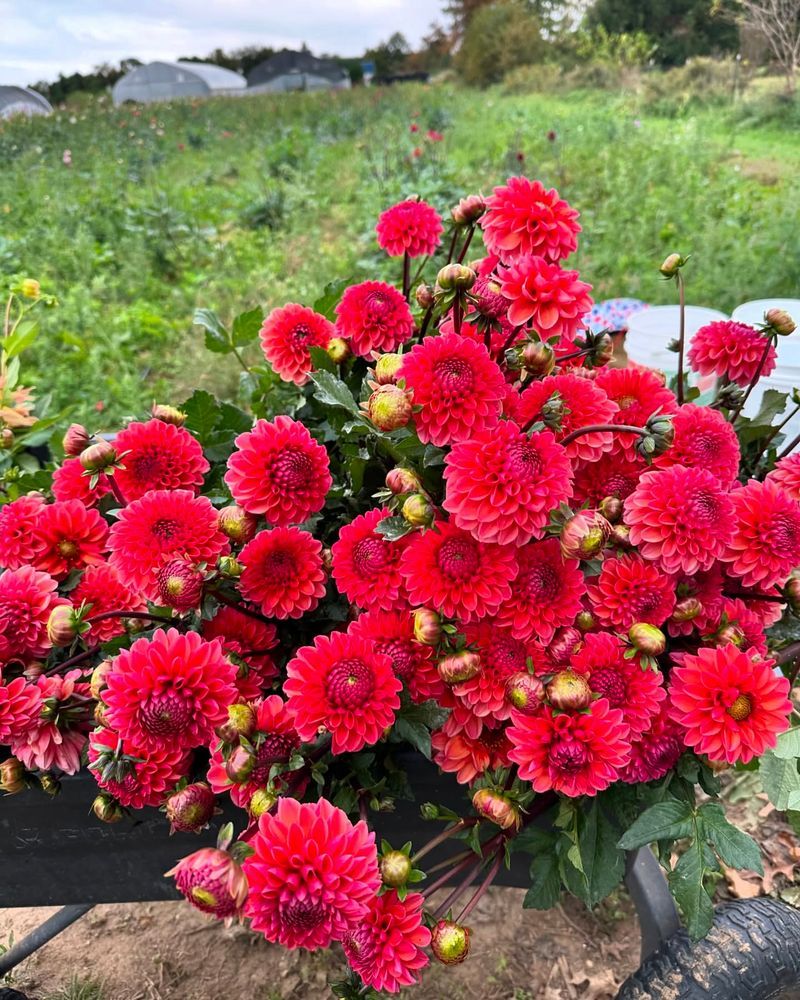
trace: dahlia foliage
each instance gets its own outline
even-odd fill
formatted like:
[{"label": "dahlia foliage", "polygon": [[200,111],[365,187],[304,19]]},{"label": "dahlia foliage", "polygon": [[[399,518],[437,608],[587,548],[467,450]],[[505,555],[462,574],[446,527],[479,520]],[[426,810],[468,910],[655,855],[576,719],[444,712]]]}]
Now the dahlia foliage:
[{"label": "dahlia foliage", "polygon": [[[248,412],[199,390],[179,407],[162,405],[125,428],[70,429],[49,443],[57,461],[35,473],[9,460],[34,441],[35,418],[5,424],[0,539],[0,783],[8,794],[41,787],[50,793],[85,766],[96,786],[92,821],[123,822],[137,809],[162,806],[171,829],[201,833],[225,814],[220,840],[178,861],[170,875],[190,903],[217,918],[246,920],[272,943],[315,950],[339,942],[351,970],[335,988],[339,997],[392,993],[418,981],[431,956],[449,965],[465,959],[470,946],[469,915],[499,867],[516,854],[535,856],[526,907],[555,905],[562,887],[594,906],[623,878],[625,851],[656,841],[690,930],[700,935],[709,924],[708,875],[723,866],[758,867],[756,845],[728,824],[717,798],[724,769],[759,766],[764,787],[779,810],[800,811],[800,738],[790,694],[800,646],[800,460],[781,429],[777,393],[755,418],[741,415],[750,387],[776,364],[776,346],[794,323],[774,310],[758,328],[715,322],[678,347],[677,377],[617,361],[611,336],[587,327],[592,288],[566,262],[579,243],[578,212],[541,184],[516,176],[487,197],[462,198],[447,229],[435,207],[413,197],[385,210],[375,228],[386,266],[354,283],[333,282],[317,302],[244,313],[229,332],[205,310],[198,316],[215,351],[262,350]],[[12,293],[7,316],[23,318],[41,293],[26,282]],[[419,774],[439,773],[435,801],[411,803]],[[428,820],[431,840],[403,844],[391,830],[417,830]],[[701,398],[688,371],[718,377],[717,389]],[[682,283],[684,259],[672,254],[660,271]]]}]

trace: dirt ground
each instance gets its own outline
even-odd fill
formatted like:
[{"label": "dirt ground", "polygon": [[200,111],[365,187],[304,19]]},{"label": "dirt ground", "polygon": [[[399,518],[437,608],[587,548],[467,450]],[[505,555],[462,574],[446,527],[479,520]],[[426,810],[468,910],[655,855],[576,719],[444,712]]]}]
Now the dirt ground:
[{"label": "dirt ground", "polygon": [[[345,966],[342,954],[335,949],[327,953],[288,952],[239,927],[229,928],[207,920],[183,903],[100,905],[17,969],[11,984],[38,1000],[43,1000],[74,977],[101,983],[103,1000],[322,1000],[332,997],[326,982],[337,979]],[[521,910],[522,890],[491,889],[471,917],[474,944],[468,961],[452,970],[437,966],[427,969],[422,987],[407,994],[421,1000],[601,1000],[613,997],[624,978],[638,965],[638,927],[629,901],[621,894],[609,901],[594,916],[573,900],[565,899],[563,906],[545,913]],[[0,941],[7,943],[10,932],[18,940],[52,911],[45,909],[0,909]]]}]

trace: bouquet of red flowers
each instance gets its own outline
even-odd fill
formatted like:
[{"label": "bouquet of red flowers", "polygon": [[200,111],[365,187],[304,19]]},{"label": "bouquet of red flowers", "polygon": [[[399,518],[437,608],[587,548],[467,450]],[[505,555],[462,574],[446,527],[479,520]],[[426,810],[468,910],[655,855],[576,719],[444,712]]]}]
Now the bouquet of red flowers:
[{"label": "bouquet of red flowers", "polygon": [[[795,325],[776,309],[759,329],[722,321],[678,341],[675,378],[632,363],[619,368],[610,336],[587,327],[592,288],[563,263],[578,245],[578,212],[542,184],[516,176],[485,198],[470,195],[453,208],[449,235],[437,210],[417,198],[393,205],[377,220],[377,243],[402,266],[402,284],[333,282],[316,303],[243,313],[229,329],[205,309],[196,314],[212,351],[231,354],[258,338],[267,364],[249,369],[250,413],[198,390],[181,406],[154,405],[150,418],[100,436],[72,424],[56,468],[34,471],[23,450],[52,432],[32,415],[31,395],[17,383],[28,313],[42,297],[34,281],[15,286],[7,306],[0,380],[5,502],[0,511],[0,783],[6,792],[56,785],[86,765],[98,782],[95,817],[113,823],[132,810],[161,806],[173,830],[204,830],[222,798],[238,810],[239,826],[222,828],[219,844],[181,859],[170,874],[191,904],[216,917],[245,919],[270,941],[314,950],[340,941],[352,969],[337,995],[358,996],[413,984],[430,957],[455,964],[469,953],[468,914],[513,851],[532,855],[529,907],[553,906],[563,887],[593,906],[620,883],[626,850],[655,842],[690,931],[702,935],[712,918],[704,877],[721,866],[758,868],[758,847],[724,818],[718,774],[730,766],[762,767],[764,788],[783,811],[800,808],[799,740],[792,726],[800,559],[800,457],[774,424],[787,398],[771,390],[758,416],[742,415],[752,387],[775,366],[776,342]],[[410,745],[464,789],[462,814],[431,801],[421,806],[433,829],[427,844],[377,844],[370,819],[414,791],[414,772],[400,769],[396,753]],[[660,269],[682,292],[686,259],[673,253]],[[684,369],[718,379],[704,406]],[[425,871],[430,850],[453,843],[452,859]],[[469,257],[481,235],[486,255]]]}]

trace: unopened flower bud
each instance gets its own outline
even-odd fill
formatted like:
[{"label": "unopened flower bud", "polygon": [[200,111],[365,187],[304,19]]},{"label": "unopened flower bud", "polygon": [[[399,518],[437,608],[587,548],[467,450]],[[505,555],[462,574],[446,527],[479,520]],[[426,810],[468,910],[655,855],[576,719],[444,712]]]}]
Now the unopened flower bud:
[{"label": "unopened flower bud", "polygon": [[520,363],[523,368],[535,377],[544,377],[550,374],[554,369],[556,358],[554,350],[550,345],[540,341],[529,341],[520,348]]},{"label": "unopened flower bud", "polygon": [[89,447],[91,441],[91,437],[85,427],[77,423],[73,423],[68,428],[63,437],[62,443],[65,454],[72,457],[76,457]]},{"label": "unopened flower bud", "polygon": [[671,620],[677,623],[682,623],[695,620],[702,612],[703,607],[700,601],[694,597],[687,597],[676,603],[671,616]]},{"label": "unopened flower bud", "polygon": [[255,763],[255,758],[253,754],[243,746],[237,746],[232,751],[225,763],[225,772],[232,782],[239,784],[245,782],[254,769]]},{"label": "unopened flower bud", "polygon": [[548,657],[557,665],[562,666],[567,665],[572,657],[578,650],[582,644],[582,635],[578,628],[570,626],[557,629],[547,648]]},{"label": "unopened flower bud", "polygon": [[179,409],[170,405],[164,404],[158,404],[154,402],[151,409],[151,413],[152,417],[166,423],[181,427],[186,423],[187,418],[187,414]]},{"label": "unopened flower bud", "polygon": [[123,809],[119,802],[111,796],[105,793],[101,793],[94,798],[92,805],[92,811],[96,817],[103,822],[111,824],[118,822],[123,819],[124,813]]},{"label": "unopened flower bud", "polygon": [[47,624],[47,635],[50,642],[55,648],[67,646],[75,639],[79,631],[76,619],[75,609],[70,605],[57,605],[50,613]]},{"label": "unopened flower bud", "polygon": [[406,426],[410,421],[412,414],[412,406],[410,397],[404,390],[393,384],[383,384],[371,394],[368,401],[367,408],[368,417],[375,427],[379,430],[388,432]]},{"label": "unopened flower bud", "polygon": [[437,646],[442,636],[442,626],[441,619],[438,613],[428,608],[418,608],[413,613],[413,624],[414,638],[418,643],[429,646]]},{"label": "unopened flower bud", "polygon": [[388,472],[385,480],[386,486],[394,495],[401,495],[415,493],[419,493],[422,484],[416,473],[409,469],[402,467],[395,467]]},{"label": "unopened flower bud", "polygon": [[520,671],[511,675],[506,681],[505,690],[506,699],[515,709],[523,714],[534,714],[540,707],[544,699],[544,684],[538,677],[524,671]]},{"label": "unopened flower bud", "polygon": [[635,447],[639,454],[648,459],[662,454],[670,448],[674,440],[674,430],[672,418],[665,414],[657,414],[649,418],[645,425],[646,433],[638,437]]},{"label": "unopened flower bud", "polygon": [[243,545],[252,539],[255,535],[258,521],[256,517],[245,510],[237,504],[231,504],[218,511],[218,528],[232,541],[238,545]]},{"label": "unopened flower bud", "polygon": [[591,701],[592,693],[587,680],[581,675],[569,670],[565,670],[556,674],[546,686],[547,699],[554,708],[563,711],[579,711],[588,707]]},{"label": "unopened flower bud", "polygon": [[430,286],[424,283],[420,283],[415,290],[415,297],[418,304],[421,308],[426,309],[430,308],[434,301],[433,291]]},{"label": "unopened flower bud", "polygon": [[776,334],[784,336],[792,334],[796,329],[796,325],[789,313],[782,309],[776,308],[771,308],[765,314],[765,321]]},{"label": "unopened flower bud", "polygon": [[217,565],[217,569],[222,576],[233,579],[238,579],[242,574],[244,567],[234,556],[221,556],[218,560]]},{"label": "unopened flower bud", "polygon": [[208,826],[216,807],[216,798],[210,786],[204,782],[194,782],[173,793],[167,798],[165,805],[166,818],[170,823],[170,832],[199,833]]},{"label": "unopened flower bud", "polygon": [[482,667],[480,657],[476,652],[465,649],[449,655],[438,662],[437,667],[439,675],[446,684],[453,685],[465,682],[477,676],[481,671]]},{"label": "unopened flower bud", "polygon": [[108,707],[102,700],[98,700],[95,704],[93,712],[93,718],[96,725],[102,728],[111,728],[108,716]]},{"label": "unopened flower bud", "polygon": [[156,578],[159,600],[162,605],[183,612],[198,608],[202,597],[204,578],[202,574],[189,564],[180,559],[172,559],[163,566],[159,571]]},{"label": "unopened flower bud", "polygon": [[445,965],[453,965],[462,963],[468,956],[470,948],[470,929],[449,920],[438,920],[432,930],[431,939],[431,948],[436,960]]},{"label": "unopened flower bud", "polygon": [[321,556],[323,569],[330,574],[333,567],[333,555],[331,547],[326,547],[322,549]]},{"label": "unopened flower bud", "polygon": [[631,550],[633,546],[630,540],[630,527],[622,523],[613,525],[609,538],[609,545],[626,550]]},{"label": "unopened flower bud", "polygon": [[392,385],[396,384],[404,359],[402,355],[397,353],[386,353],[379,356],[376,361],[374,372],[374,381],[379,385]]},{"label": "unopened flower bud", "polygon": [[621,519],[623,511],[623,501],[615,496],[607,496],[602,500],[598,506],[598,510],[606,519],[612,525],[617,523]]},{"label": "unopened flower bud", "polygon": [[596,511],[585,510],[578,513],[569,519],[564,525],[561,531],[560,540],[561,552],[565,558],[584,560],[591,560],[600,553],[609,539],[612,529],[609,523],[602,514]]},{"label": "unopened flower bud", "polygon": [[422,493],[416,493],[409,496],[404,502],[401,511],[402,516],[406,522],[415,527],[428,527],[433,523],[435,511],[429,500]]},{"label": "unopened flower bud", "polygon": [[99,472],[113,465],[116,461],[116,453],[114,448],[111,443],[103,439],[99,439],[96,443],[89,446],[82,451],[79,456],[81,464],[85,470],[93,472]]},{"label": "unopened flower bud", "polygon": [[712,645],[717,645],[721,646],[731,644],[741,649],[745,646],[746,640],[743,630],[737,623],[730,623],[720,628],[713,636],[709,637]]},{"label": "unopened flower bud", "polygon": [[184,895],[187,901],[202,912],[224,919],[229,919],[240,914],[248,894],[248,883],[240,865],[228,852],[217,848],[205,847],[182,859],[164,875],[174,876],[177,889]]},{"label": "unopened flower bud", "polygon": [[20,289],[24,297],[32,299],[37,299],[41,293],[39,280],[27,278],[21,282]]},{"label": "unopened flower bud", "polygon": [[13,756],[0,762],[0,790],[6,794],[16,794],[26,788],[26,769],[20,760]]},{"label": "unopened flower bud", "polygon": [[477,277],[476,272],[465,264],[451,263],[441,268],[437,276],[436,284],[442,291],[467,290],[473,286]]},{"label": "unopened flower bud", "polygon": [[669,278],[674,277],[686,262],[684,258],[679,253],[670,253],[665,259],[659,269],[661,274],[665,277]]},{"label": "unopened flower bud", "polygon": [[783,594],[786,599],[790,609],[795,616],[800,616],[800,577],[796,576],[792,576],[787,582],[784,588]]},{"label": "unopened flower bud", "polygon": [[102,661],[93,670],[90,680],[90,691],[92,698],[99,699],[106,686],[107,681],[107,677],[112,667],[112,661],[107,659]]},{"label": "unopened flower bud", "polygon": [[409,856],[400,850],[391,850],[382,856],[379,863],[382,880],[384,884],[394,888],[399,888],[405,885],[412,870],[412,866]]},{"label": "unopened flower bud", "polygon": [[486,203],[482,196],[476,194],[472,194],[460,199],[458,203],[451,210],[451,216],[454,222],[459,226],[472,225],[482,216],[486,209]]},{"label": "unopened flower bud", "polygon": [[597,624],[595,616],[587,608],[578,613],[575,619],[575,626],[582,632],[588,632],[595,628]]},{"label": "unopened flower bud", "polygon": [[61,790],[61,784],[58,778],[48,772],[44,772],[38,776],[40,785],[44,792],[51,797],[57,796]]},{"label": "unopened flower bud", "polygon": [[628,637],[631,644],[639,652],[651,657],[660,655],[666,650],[666,636],[657,626],[648,623],[640,622],[632,625],[629,630]]},{"label": "unopened flower bud", "polygon": [[7,427],[0,428],[0,450],[9,450],[15,445],[15,439],[13,431]]},{"label": "unopened flower bud", "polygon": [[427,802],[420,807],[420,812],[421,818],[427,821],[433,821],[439,818],[440,814],[440,809],[435,803]]},{"label": "unopened flower bud", "polygon": [[228,743],[236,743],[241,736],[250,737],[256,727],[256,715],[252,706],[247,703],[235,703],[227,707],[228,719],[216,730],[221,739]]},{"label": "unopened flower bud", "polygon": [[253,819],[258,819],[263,815],[269,812],[275,805],[279,798],[272,792],[262,789],[257,789],[250,798],[248,805],[248,811]]},{"label": "unopened flower bud", "polygon": [[343,337],[332,337],[326,349],[329,357],[336,364],[342,364],[350,357],[352,352],[349,343]]},{"label": "unopened flower bud", "polygon": [[520,824],[520,815],[518,807],[508,796],[500,792],[487,788],[481,788],[473,794],[472,803],[473,807],[478,814],[496,824],[502,829],[518,828]]}]

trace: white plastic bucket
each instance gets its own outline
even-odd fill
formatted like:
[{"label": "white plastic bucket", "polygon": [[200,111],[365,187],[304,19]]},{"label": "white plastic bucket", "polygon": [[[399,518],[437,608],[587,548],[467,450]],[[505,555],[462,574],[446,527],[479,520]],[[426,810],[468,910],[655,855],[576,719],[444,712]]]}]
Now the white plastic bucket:
[{"label": "white plastic bucket", "polygon": [[[626,350],[630,359],[640,364],[663,370],[668,376],[677,373],[677,355],[668,349],[669,342],[678,338],[680,326],[680,307],[676,305],[654,306],[631,315],[628,321],[628,332],[626,338]],[[690,339],[699,328],[711,322],[728,319],[727,315],[721,311],[705,307],[687,305],[685,311],[685,335],[687,350]],[[702,389],[708,388],[705,378],[698,383]]]}]

